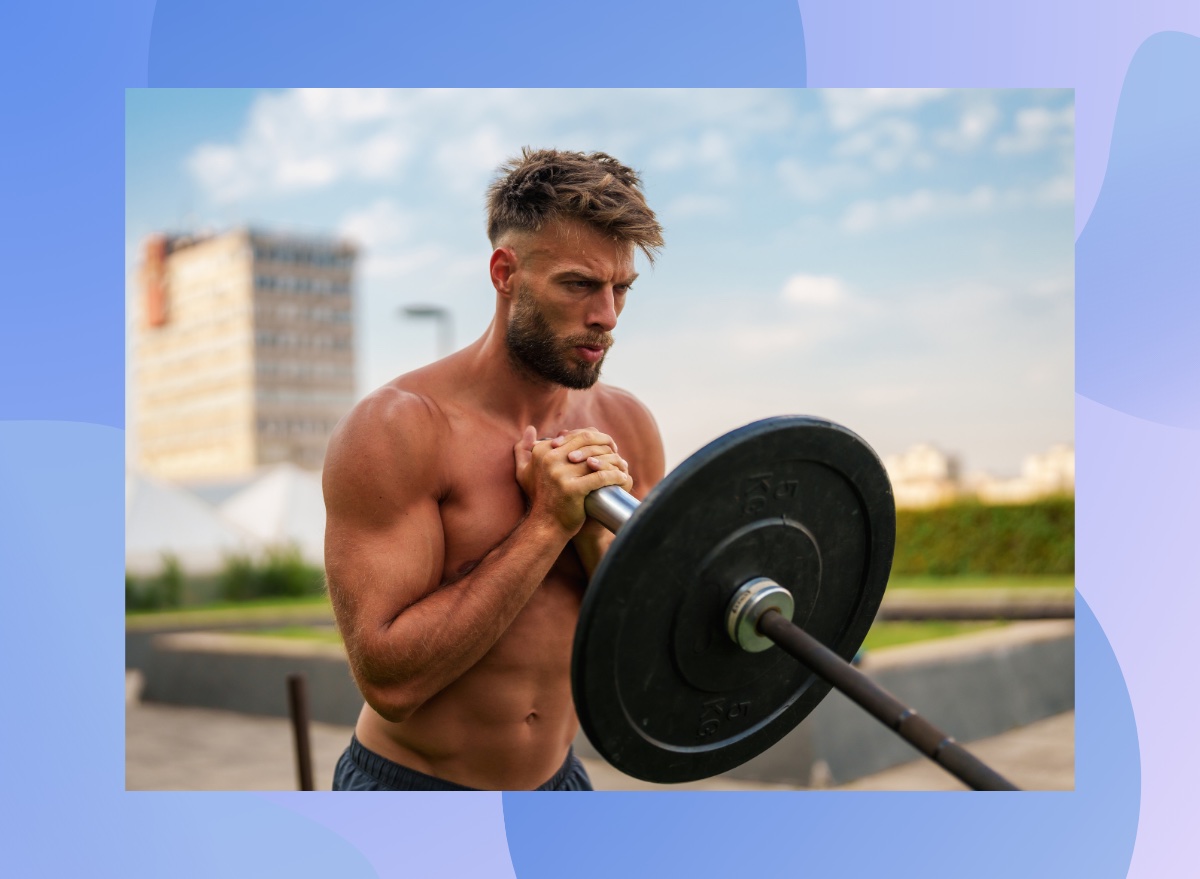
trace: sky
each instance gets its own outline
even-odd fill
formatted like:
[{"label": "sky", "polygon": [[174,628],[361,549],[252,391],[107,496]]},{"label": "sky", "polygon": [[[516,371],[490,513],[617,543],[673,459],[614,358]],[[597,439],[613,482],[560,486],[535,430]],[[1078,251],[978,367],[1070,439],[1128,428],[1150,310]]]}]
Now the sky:
[{"label": "sky", "polygon": [[437,357],[436,327],[398,314],[403,305],[436,304],[452,311],[456,348],[482,335],[495,310],[482,202],[497,166],[525,146],[608,152],[641,173],[647,198],[664,226],[666,246],[652,268],[641,261],[604,368],[604,380],[633,392],[652,410],[663,435],[669,467],[728,430],[773,414],[812,414],[843,423],[886,457],[925,441],[959,457],[965,470],[1015,476],[1026,456],[1074,439],[1073,98],[1071,90],[171,90],[126,92],[126,297],[131,302],[141,242],[151,233],[226,229],[244,225],[349,238],[362,248],[355,283],[358,396]]}]

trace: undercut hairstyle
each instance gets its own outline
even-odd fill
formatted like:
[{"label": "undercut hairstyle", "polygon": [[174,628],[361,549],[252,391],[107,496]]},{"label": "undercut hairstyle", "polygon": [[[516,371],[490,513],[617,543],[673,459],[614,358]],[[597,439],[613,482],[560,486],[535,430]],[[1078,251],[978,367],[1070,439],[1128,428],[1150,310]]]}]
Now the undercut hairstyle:
[{"label": "undercut hairstyle", "polygon": [[498,169],[499,175],[489,188],[487,196],[487,233],[494,248],[508,231],[539,232],[548,225],[564,219],[582,221],[603,234],[638,247],[652,264],[663,243],[662,228],[641,191],[641,179],[635,171],[603,152],[584,153],[555,150],[535,150],[525,147],[519,157],[512,158]]}]

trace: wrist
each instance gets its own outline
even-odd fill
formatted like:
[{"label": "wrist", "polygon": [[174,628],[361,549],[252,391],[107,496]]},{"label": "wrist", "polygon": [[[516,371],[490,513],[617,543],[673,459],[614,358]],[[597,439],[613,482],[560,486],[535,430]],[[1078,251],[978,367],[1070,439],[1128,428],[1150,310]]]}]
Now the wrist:
[{"label": "wrist", "polygon": [[552,511],[544,510],[534,506],[528,512],[522,526],[540,541],[555,544],[560,551],[581,529],[577,527],[573,528],[566,524]]}]

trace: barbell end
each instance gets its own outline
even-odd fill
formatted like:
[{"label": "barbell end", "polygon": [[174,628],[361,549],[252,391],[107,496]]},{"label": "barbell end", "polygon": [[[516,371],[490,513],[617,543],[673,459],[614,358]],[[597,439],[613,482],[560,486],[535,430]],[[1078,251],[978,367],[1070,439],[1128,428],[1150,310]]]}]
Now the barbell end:
[{"label": "barbell end", "polygon": [[794,598],[788,590],[773,580],[765,577],[755,577],[742,585],[731,597],[726,613],[726,630],[733,641],[746,652],[761,652],[774,646],[774,641],[758,632],[758,622],[767,610],[775,610],[790,622],[794,613]]}]

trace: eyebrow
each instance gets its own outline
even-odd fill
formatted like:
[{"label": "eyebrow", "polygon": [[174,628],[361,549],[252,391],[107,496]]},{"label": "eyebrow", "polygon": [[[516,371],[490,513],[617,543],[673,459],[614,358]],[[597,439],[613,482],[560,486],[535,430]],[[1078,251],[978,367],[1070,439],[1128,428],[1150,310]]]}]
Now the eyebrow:
[{"label": "eyebrow", "polygon": [[[576,279],[588,281],[594,283],[600,283],[602,280],[594,276],[583,270],[575,269],[568,269],[556,273],[552,276],[552,280],[557,281],[561,281],[571,279]],[[617,282],[617,285],[631,286],[640,275],[636,272],[626,278]]]}]

